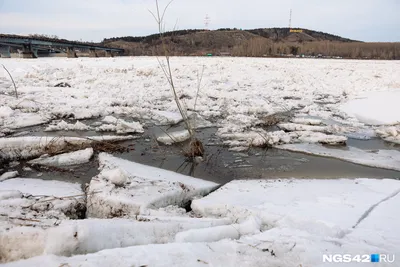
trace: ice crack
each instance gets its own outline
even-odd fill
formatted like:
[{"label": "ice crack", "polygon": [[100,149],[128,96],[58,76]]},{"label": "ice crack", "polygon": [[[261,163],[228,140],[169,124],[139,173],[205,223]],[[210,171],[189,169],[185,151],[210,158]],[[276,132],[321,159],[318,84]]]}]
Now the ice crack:
[{"label": "ice crack", "polygon": [[400,189],[398,189],[390,195],[383,199],[377,203],[373,205],[366,211],[363,214],[359,219],[355,225],[354,224],[353,228],[356,228],[363,220],[367,218],[372,211],[379,205],[384,202],[389,200],[394,197],[400,193]]}]

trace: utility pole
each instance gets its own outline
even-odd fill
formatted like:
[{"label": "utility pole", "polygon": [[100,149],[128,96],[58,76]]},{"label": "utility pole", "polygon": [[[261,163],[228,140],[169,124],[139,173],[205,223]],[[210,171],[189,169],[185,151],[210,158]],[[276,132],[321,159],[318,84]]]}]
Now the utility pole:
[{"label": "utility pole", "polygon": [[290,9],[290,13],[289,24],[289,29],[291,29],[292,13],[292,9]]}]

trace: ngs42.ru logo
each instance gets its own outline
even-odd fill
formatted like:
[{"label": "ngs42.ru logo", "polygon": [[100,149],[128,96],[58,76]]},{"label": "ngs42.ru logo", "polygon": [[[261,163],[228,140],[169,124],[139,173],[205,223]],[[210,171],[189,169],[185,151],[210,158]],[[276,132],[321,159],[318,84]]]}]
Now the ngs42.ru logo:
[{"label": "ngs42.ru logo", "polygon": [[362,255],[360,254],[356,255],[346,254],[330,254],[328,255],[324,254],[323,257],[323,262],[332,263],[345,263],[358,262],[365,263],[376,262],[380,262],[393,263],[395,260],[395,255],[385,254],[366,254]]}]

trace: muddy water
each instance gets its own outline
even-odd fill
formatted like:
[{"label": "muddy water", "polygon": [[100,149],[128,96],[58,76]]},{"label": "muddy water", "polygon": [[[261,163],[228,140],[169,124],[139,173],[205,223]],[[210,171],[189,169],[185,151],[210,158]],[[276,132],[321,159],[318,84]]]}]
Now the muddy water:
[{"label": "muddy water", "polygon": [[[315,156],[275,149],[254,149],[244,152],[233,152],[220,145],[221,141],[215,136],[216,129],[210,128],[198,130],[198,138],[203,141],[207,154],[204,161],[197,164],[187,162],[182,153],[182,145],[164,146],[157,143],[154,138],[168,128],[166,127],[149,126],[146,131],[139,139],[122,142],[122,146],[134,145],[135,149],[128,152],[114,154],[115,156],[132,161],[173,171],[223,184],[234,179],[275,178],[317,178],[321,179],[340,178],[355,178],[359,177],[370,178],[400,178],[400,172],[363,166],[335,159]],[[78,182],[84,184],[89,182],[91,178],[98,173],[98,165],[96,157],[90,163],[80,166],[71,167],[61,170],[49,170],[41,169],[29,171],[23,169],[24,163],[11,169],[20,171],[21,177],[27,177]],[[393,149],[400,150],[400,146],[396,146],[378,139],[366,140],[349,139],[348,145],[364,149]],[[29,135],[44,136],[76,136],[99,135],[95,132],[43,132],[41,127],[29,130]],[[168,131],[179,130],[180,126]]]}]

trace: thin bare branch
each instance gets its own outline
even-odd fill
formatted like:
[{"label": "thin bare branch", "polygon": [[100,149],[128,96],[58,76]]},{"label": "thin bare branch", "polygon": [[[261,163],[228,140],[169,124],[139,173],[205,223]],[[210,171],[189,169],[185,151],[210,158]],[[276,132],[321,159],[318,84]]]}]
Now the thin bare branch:
[{"label": "thin bare branch", "polygon": [[[172,3],[174,0],[171,0],[166,6],[164,9],[163,13],[161,17],[161,21],[164,21],[165,14],[168,8]],[[157,0],[155,1],[158,2]],[[158,3],[157,4],[158,6]]]},{"label": "thin bare branch", "polygon": [[3,67],[8,74],[12,81],[14,87],[15,93],[16,98],[18,99],[18,94],[16,85],[13,78],[11,74],[6,67],[2,64]]}]

